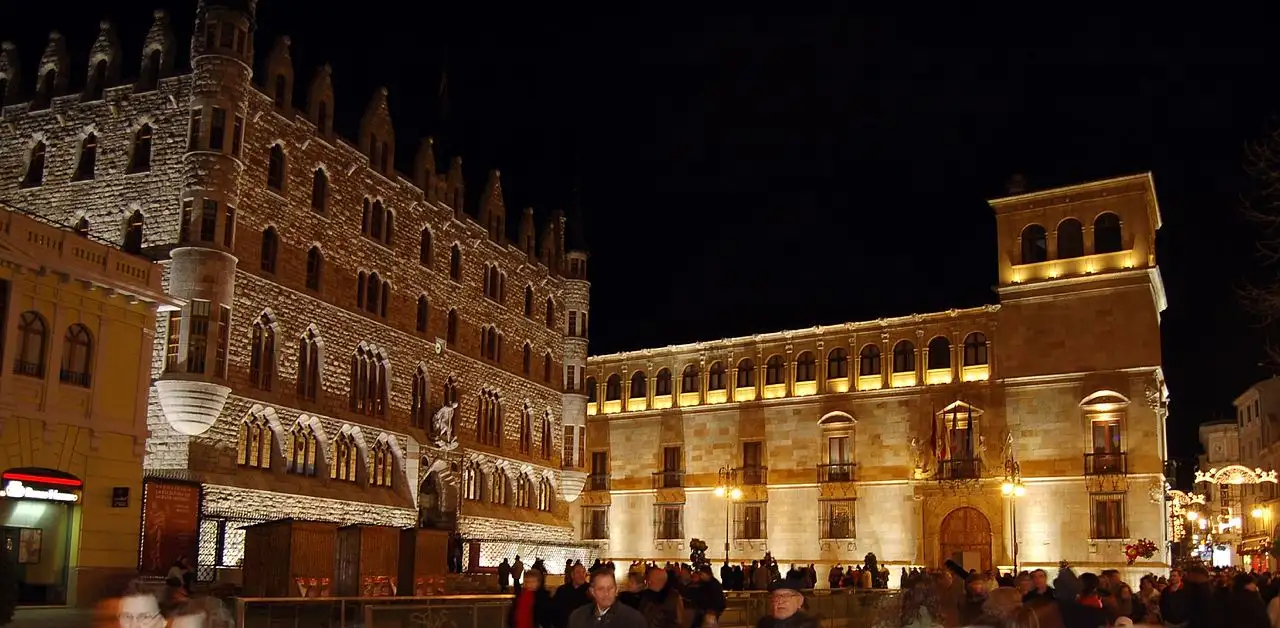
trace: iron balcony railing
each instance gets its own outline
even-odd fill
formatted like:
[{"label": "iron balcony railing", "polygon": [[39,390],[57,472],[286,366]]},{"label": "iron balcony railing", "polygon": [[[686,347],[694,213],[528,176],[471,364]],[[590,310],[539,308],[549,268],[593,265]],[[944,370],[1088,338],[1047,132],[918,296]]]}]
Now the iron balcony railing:
[{"label": "iron balcony railing", "polygon": [[837,540],[852,539],[856,538],[854,522],[853,518],[848,516],[837,516],[833,517],[820,517],[819,522],[819,531],[821,539],[830,540]]},{"label": "iron balcony railing", "polygon": [[743,486],[767,485],[768,481],[767,477],[768,467],[757,465],[746,466],[733,469],[734,474]]},{"label": "iron balcony railing", "polygon": [[653,473],[653,489],[672,488],[680,488],[684,486],[683,480],[684,476],[684,471],[661,471]]},{"label": "iron balcony railing", "polygon": [[90,386],[90,373],[64,369],[60,369],[60,382],[87,388]]},{"label": "iron balcony railing", "polygon": [[938,473],[939,479],[946,480],[969,480],[981,478],[981,460],[976,458],[954,458],[949,460],[940,461]]},{"label": "iron balcony railing", "polygon": [[850,482],[855,481],[855,477],[856,463],[845,463],[825,464],[817,466],[818,483],[845,482]]},{"label": "iron balcony railing", "polygon": [[25,361],[21,359],[16,359],[14,365],[14,373],[32,377],[41,377],[43,372],[43,365],[37,362]]},{"label": "iron balcony railing", "polygon": [[1127,453],[1120,453],[1088,453],[1084,455],[1084,475],[1120,475],[1127,474]]}]

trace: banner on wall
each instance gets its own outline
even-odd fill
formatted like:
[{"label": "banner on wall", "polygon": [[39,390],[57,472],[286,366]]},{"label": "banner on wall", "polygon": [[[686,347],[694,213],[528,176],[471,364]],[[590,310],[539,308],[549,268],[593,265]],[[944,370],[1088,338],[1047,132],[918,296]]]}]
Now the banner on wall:
[{"label": "banner on wall", "polygon": [[143,499],[142,532],[139,568],[142,575],[164,576],[178,558],[185,556],[191,565],[196,565],[199,543],[199,522],[201,503],[201,488],[199,484],[153,480],[144,481]]}]

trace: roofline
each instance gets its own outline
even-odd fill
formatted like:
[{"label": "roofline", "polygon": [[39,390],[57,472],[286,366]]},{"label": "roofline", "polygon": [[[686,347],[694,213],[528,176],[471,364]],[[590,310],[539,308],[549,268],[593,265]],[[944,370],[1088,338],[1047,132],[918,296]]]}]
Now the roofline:
[{"label": "roofline", "polygon": [[853,333],[884,329],[906,323],[920,324],[956,318],[992,314],[1000,310],[1000,305],[996,304],[924,314],[916,314],[856,322],[849,322],[827,325],[816,325],[810,328],[787,330],[707,341],[702,341],[662,347],[640,349],[590,356],[587,361],[593,363],[648,357],[658,354],[672,354],[696,350],[721,349],[741,344],[791,341],[822,337],[827,334],[843,332]]},{"label": "roofline", "polygon": [[1162,228],[1162,218],[1155,190],[1153,172],[1147,171],[1141,173],[1099,180],[998,198],[990,199],[986,202],[995,209],[1001,206],[1023,201],[1055,197],[1072,192],[1089,190],[1133,182],[1144,182],[1150,194],[1156,217],[1156,229]]}]

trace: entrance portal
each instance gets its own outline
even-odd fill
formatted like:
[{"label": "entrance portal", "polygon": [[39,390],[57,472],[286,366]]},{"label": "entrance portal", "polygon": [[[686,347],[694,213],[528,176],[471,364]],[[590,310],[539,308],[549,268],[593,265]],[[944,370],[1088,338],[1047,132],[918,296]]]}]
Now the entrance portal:
[{"label": "entrance portal", "polygon": [[972,507],[960,507],[947,514],[940,524],[940,555],[943,560],[949,559],[960,565],[966,570],[975,570],[982,572],[992,569],[992,535],[990,522],[982,512]]}]

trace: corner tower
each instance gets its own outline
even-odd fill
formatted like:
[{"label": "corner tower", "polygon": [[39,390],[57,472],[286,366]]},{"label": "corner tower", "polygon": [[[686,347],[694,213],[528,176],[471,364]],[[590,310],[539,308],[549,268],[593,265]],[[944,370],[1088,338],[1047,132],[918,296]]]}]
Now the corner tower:
[{"label": "corner tower", "polygon": [[237,206],[239,208],[247,98],[251,88],[255,0],[199,0],[191,46],[193,75],[186,151],[183,157],[183,184],[179,194],[181,212],[177,247],[171,251],[169,291],[189,304],[168,320],[164,373],[156,383],[159,401],[168,423],[180,434],[199,435],[209,428],[221,412],[231,389],[226,385],[227,363],[227,335],[231,320],[237,259],[233,255]]},{"label": "corner tower", "polygon": [[996,216],[999,254],[1000,335],[999,372],[1002,378],[1157,367],[1161,364],[1159,321],[1166,302],[1155,250],[1155,239],[1161,220],[1152,176],[1147,173],[989,200]]},{"label": "corner tower", "polygon": [[587,392],[585,386],[585,367],[588,353],[589,303],[590,286],[587,273],[588,253],[578,248],[565,252],[565,217],[559,210],[553,214],[548,230],[551,237],[552,258],[561,260],[559,264],[551,266],[554,272],[560,272],[564,279],[563,299],[567,322],[563,354],[565,382],[562,404],[565,450],[572,448],[572,456],[562,460],[561,497],[568,502],[576,501],[587,480],[586,439],[586,414]]}]

